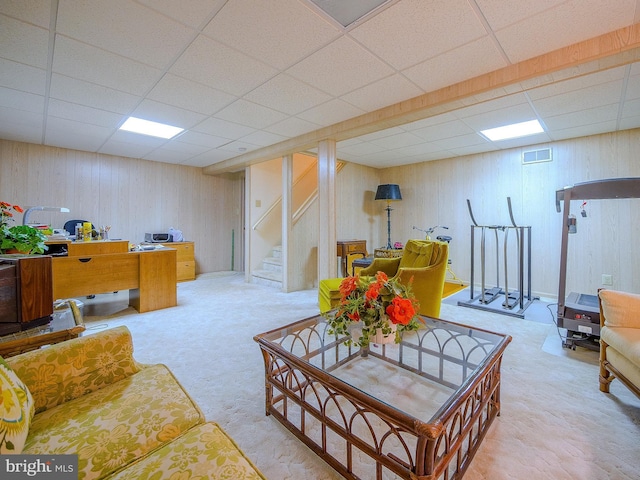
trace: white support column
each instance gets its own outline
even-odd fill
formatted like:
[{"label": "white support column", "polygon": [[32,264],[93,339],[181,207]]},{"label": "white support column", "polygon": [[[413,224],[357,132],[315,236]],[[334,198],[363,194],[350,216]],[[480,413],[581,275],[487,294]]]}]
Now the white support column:
[{"label": "white support column", "polygon": [[293,155],[287,155],[282,158],[282,237],[281,245],[282,251],[282,292],[289,292],[289,278],[290,274],[289,270],[291,250],[290,245],[291,245],[292,225],[292,200],[293,178]]},{"label": "white support column", "polygon": [[336,161],[336,140],[323,140],[318,143],[318,197],[319,213],[318,246],[318,281],[328,278],[333,278],[337,276],[336,243],[336,212],[335,189]]},{"label": "white support column", "polygon": [[245,168],[244,189],[244,193],[245,211],[243,220],[244,224],[244,275],[246,283],[251,283],[251,262],[252,240],[251,215],[250,217],[251,208],[249,208],[251,204],[251,167]]}]

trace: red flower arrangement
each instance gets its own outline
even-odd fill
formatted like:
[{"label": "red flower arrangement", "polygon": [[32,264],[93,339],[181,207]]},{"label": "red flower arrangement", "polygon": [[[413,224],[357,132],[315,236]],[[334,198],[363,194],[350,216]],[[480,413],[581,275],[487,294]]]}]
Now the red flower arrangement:
[{"label": "red flower arrangement", "polygon": [[13,220],[13,214],[12,210],[19,213],[23,213],[25,211],[18,205],[13,205],[3,201],[0,201],[0,226],[7,225],[9,220]]},{"label": "red flower arrangement", "polygon": [[343,335],[350,335],[354,324],[362,328],[359,338],[347,340],[348,344],[356,343],[362,347],[366,347],[375,340],[377,333],[386,336],[394,334],[395,343],[399,343],[402,331],[417,330],[421,322],[418,312],[419,306],[411,291],[411,284],[404,286],[394,279],[389,279],[385,272],[378,272],[375,277],[364,277],[354,276],[346,277],[341,283],[339,288],[341,295],[340,304],[337,309],[324,314],[328,321],[330,334]]}]

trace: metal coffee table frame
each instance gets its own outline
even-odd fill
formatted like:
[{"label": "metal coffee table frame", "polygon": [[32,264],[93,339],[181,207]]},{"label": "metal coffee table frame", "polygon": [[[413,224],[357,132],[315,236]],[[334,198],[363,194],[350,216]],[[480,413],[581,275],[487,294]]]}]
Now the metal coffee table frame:
[{"label": "metal coffee table frame", "polygon": [[[492,422],[500,412],[500,369],[503,352],[511,340],[510,336],[423,316],[426,328],[405,334],[401,343],[364,349],[345,345],[346,338],[328,334],[328,326],[322,316],[308,318],[254,337],[261,349],[265,366],[266,414],[273,416],[325,461],[347,479],[374,478],[372,473],[361,474],[356,460],[366,455],[375,461],[375,479],[381,480],[389,471],[404,479],[434,480],[438,479],[453,480],[462,478]],[[413,373],[417,382],[428,382],[450,388],[452,393],[430,419],[419,419],[338,378],[331,373],[360,357],[366,355]],[[338,438],[345,451],[337,451],[328,438]],[[447,379],[453,369],[462,381],[455,383]],[[355,431],[354,424],[366,425],[367,435]]]}]

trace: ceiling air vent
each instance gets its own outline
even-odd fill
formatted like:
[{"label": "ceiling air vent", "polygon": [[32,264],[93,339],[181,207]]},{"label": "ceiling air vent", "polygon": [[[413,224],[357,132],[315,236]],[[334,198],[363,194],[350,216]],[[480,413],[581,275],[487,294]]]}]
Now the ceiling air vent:
[{"label": "ceiling air vent", "polygon": [[525,164],[552,161],[552,148],[545,148],[543,149],[524,151],[522,154],[522,163]]}]

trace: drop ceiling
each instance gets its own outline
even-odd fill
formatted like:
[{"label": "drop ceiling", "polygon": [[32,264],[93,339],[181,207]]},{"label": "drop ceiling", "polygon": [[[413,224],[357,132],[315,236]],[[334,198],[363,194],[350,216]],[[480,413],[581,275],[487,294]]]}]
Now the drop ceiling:
[{"label": "drop ceiling", "polygon": [[[258,158],[262,152],[277,152],[279,145],[384,108],[640,22],[640,0],[391,0],[345,27],[309,0],[109,0],[3,0],[0,4],[0,138],[191,166],[242,165],[244,157]],[[640,127],[640,64],[627,64],[518,89],[398,125],[371,125],[366,134],[340,139],[337,148],[340,159],[378,168],[432,160]],[[545,127],[545,133],[517,140],[490,142],[478,134],[479,130],[537,118]],[[117,130],[129,115],[186,128],[186,132],[168,141]]]}]

